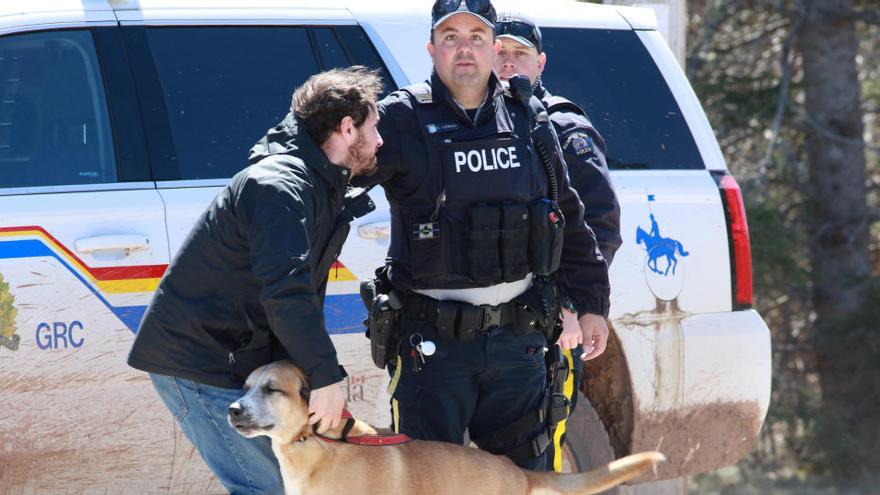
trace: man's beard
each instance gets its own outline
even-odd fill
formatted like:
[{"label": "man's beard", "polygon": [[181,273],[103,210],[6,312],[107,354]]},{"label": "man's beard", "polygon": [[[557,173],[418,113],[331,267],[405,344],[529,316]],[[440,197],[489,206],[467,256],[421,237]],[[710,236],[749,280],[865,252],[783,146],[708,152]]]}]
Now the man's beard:
[{"label": "man's beard", "polygon": [[367,146],[366,141],[362,133],[359,132],[359,136],[357,141],[350,147],[344,164],[351,169],[353,175],[372,175],[377,169],[377,160],[375,151],[369,150]]}]

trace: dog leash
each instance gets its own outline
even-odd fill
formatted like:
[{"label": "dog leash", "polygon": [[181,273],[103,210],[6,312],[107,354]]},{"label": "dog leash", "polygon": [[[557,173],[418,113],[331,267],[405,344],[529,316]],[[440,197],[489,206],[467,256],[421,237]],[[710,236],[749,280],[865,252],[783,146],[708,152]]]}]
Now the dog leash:
[{"label": "dog leash", "polygon": [[367,446],[382,446],[397,445],[405,443],[412,439],[406,435],[400,434],[387,436],[379,435],[367,435],[355,437],[348,437],[355,424],[355,419],[347,409],[343,411],[341,418],[346,420],[340,439],[333,439],[317,433],[317,424],[313,425],[313,430],[315,435],[328,442],[335,443],[339,442]]}]

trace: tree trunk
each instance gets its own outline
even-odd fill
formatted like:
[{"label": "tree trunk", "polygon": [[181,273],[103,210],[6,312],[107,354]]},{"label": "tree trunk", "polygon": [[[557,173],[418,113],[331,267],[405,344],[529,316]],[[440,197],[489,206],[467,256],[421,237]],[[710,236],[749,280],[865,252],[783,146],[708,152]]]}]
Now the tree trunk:
[{"label": "tree trunk", "polygon": [[867,301],[871,269],[869,250],[869,212],[865,180],[866,168],[861,101],[856,59],[858,44],[854,22],[828,12],[852,10],[852,0],[815,0],[806,2],[810,11],[798,39],[802,57],[808,132],[807,147],[810,182],[809,225],[812,272],[813,301],[816,314],[814,340],[826,421],[820,424],[821,449],[828,453],[829,467],[839,476],[859,476],[861,469],[880,466],[876,453],[880,423],[872,374],[867,371],[876,366],[868,360],[872,352],[870,342],[876,343],[876,322],[852,323]]}]

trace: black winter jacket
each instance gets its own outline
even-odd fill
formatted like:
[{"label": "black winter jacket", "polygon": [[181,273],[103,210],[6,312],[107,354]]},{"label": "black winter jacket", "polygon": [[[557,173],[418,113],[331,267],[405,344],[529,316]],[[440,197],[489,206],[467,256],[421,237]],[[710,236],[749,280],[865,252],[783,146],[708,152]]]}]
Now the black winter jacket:
[{"label": "black winter jacket", "polygon": [[250,166],[237,174],[199,218],[162,280],[145,315],[128,358],[128,365],[141,370],[184,378],[209,385],[228,388],[241,388],[247,376],[257,367],[279,359],[289,358],[306,372],[314,389],[340,381],[345,376],[324,325],[323,303],[329,269],[341,250],[352,218],[366,213],[372,205],[365,195],[349,206],[345,197],[350,170],[331,164],[290,114],[250,151]]},{"label": "black winter jacket", "polygon": [[602,254],[609,266],[622,242],[620,231],[620,207],[610,178],[605,156],[607,149],[604,141],[583,110],[573,103],[560,97],[551,94],[539,83],[535,90],[535,96],[539,98],[548,110],[550,119],[558,135],[568,169],[571,185],[577,192],[585,208],[584,218],[595,234]]},{"label": "black winter jacket", "polygon": [[[382,183],[391,206],[403,204],[418,191],[428,174],[428,149],[411,100],[405,92],[397,91],[387,96],[378,105],[380,117],[379,130],[384,142],[377,155],[379,170],[375,175],[357,178],[355,184],[360,186]],[[563,288],[573,301],[579,313],[590,313],[607,316],[609,309],[609,284],[606,264],[599,251],[594,234],[584,220],[583,205],[569,184],[567,171],[563,162],[555,174],[560,178],[560,206],[566,218],[561,266],[557,274]],[[524,108],[505,95],[499,80],[493,75],[490,80],[488,97],[477,112],[477,123],[473,122],[453,99],[448,90],[435,73],[428,82],[432,89],[433,101],[445,103],[452,116],[448,121],[470,128],[485,124],[496,115],[496,105],[508,105],[510,113],[516,113],[518,119],[528,119]],[[392,237],[402,234],[392,232]]]}]

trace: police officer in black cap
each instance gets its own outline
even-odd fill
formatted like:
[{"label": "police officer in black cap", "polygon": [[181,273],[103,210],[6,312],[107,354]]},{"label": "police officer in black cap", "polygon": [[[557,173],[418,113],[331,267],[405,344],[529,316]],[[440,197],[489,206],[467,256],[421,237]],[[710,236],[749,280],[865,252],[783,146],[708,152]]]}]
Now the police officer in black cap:
[{"label": "police officer in black cap", "polygon": [[[533,85],[534,95],[540,98],[557,133],[569,171],[571,184],[580,197],[585,207],[585,218],[595,233],[601,251],[609,266],[621,243],[620,228],[620,207],[609,174],[605,156],[607,149],[604,141],[583,110],[574,103],[562,97],[551,94],[543,85],[541,75],[547,63],[547,56],[542,49],[542,34],[536,23],[530,17],[517,13],[501,13],[496,23],[495,32],[502,45],[495,64],[495,72],[503,82],[516,75],[527,76]],[[577,346],[572,314],[563,309],[563,320],[566,329],[561,339],[572,372],[568,397],[573,411],[577,401],[577,392],[583,371],[582,360],[590,360],[598,356],[597,349],[584,353],[581,346]],[[565,426],[563,422],[553,433],[550,462],[557,471],[561,469],[561,445],[564,440]]]},{"label": "police officer in black cap", "polygon": [[[494,37],[495,9],[488,0],[437,0],[433,6],[431,38],[427,46],[435,68],[429,80],[394,92],[379,103],[380,131],[384,139],[375,176],[360,178],[356,185],[383,184],[391,207],[392,227],[388,262],[375,281],[379,296],[364,297],[372,302],[369,323],[375,362],[393,369],[391,392],[395,430],[420,439],[462,443],[466,429],[477,446],[497,454],[505,454],[522,467],[546,470],[548,396],[544,352],[563,304],[579,314],[580,335],[596,336],[596,352],[603,351],[608,332],[605,320],[609,306],[607,266],[583,217],[583,206],[571,188],[556,137],[538,98],[507,91],[492,70],[500,44]],[[387,322],[397,323],[388,341]]]},{"label": "police officer in black cap", "polygon": [[596,235],[602,255],[610,265],[617,250],[621,244],[620,227],[620,208],[611,182],[605,157],[607,151],[606,144],[583,110],[571,101],[551,93],[544,87],[541,76],[547,63],[547,55],[542,50],[542,35],[540,29],[532,19],[525,15],[504,13],[499,15],[496,25],[496,35],[502,44],[495,66],[496,73],[503,82],[517,74],[529,77],[534,86],[534,93],[546,107],[561,143],[569,170],[571,183],[578,193],[586,208],[585,218]]}]

